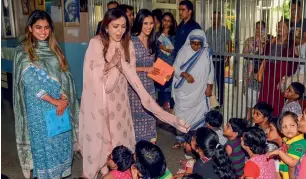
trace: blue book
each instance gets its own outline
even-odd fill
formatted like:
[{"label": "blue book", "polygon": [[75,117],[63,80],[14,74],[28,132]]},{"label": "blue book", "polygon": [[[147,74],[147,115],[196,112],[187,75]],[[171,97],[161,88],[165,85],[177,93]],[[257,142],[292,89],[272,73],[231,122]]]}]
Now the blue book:
[{"label": "blue book", "polygon": [[66,108],[63,114],[64,115],[58,116],[56,113],[56,108],[50,110],[45,113],[46,125],[49,137],[53,137],[57,135],[71,130],[72,129],[70,120],[70,116],[68,108]]}]

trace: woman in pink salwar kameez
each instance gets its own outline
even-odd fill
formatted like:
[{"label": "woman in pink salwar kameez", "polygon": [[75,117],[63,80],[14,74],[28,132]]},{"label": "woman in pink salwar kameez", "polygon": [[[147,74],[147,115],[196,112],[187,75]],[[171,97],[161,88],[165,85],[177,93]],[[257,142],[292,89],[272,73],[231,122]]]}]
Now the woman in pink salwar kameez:
[{"label": "woman in pink salwar kameez", "polygon": [[132,86],[139,96],[143,106],[161,120],[170,124],[183,132],[187,132],[189,125],[171,114],[166,112],[161,109],[146,91],[136,73],[135,54],[134,48],[129,36],[129,25],[126,15],[121,10],[115,9],[110,9],[105,15],[100,31],[100,35],[91,39],[85,56],[83,74],[84,74],[83,91],[81,102],[79,133],[79,149],[83,157],[83,178],[96,179],[98,171],[102,171],[102,174],[106,174],[107,170],[105,164],[107,161],[107,155],[110,154],[113,148],[119,145],[123,145],[134,151],[135,145],[135,137],[128,95],[127,87],[128,83]]}]

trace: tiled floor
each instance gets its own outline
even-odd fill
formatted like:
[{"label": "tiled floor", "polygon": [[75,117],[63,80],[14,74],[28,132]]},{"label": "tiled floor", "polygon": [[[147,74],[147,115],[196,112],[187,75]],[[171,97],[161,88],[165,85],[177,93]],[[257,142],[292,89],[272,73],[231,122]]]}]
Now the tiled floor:
[{"label": "tiled floor", "polygon": [[[7,175],[11,179],[22,179],[23,177],[19,163],[16,147],[15,139],[14,120],[12,108],[10,104],[7,100],[2,99],[1,116],[1,137],[2,135],[1,142],[1,173]],[[183,158],[183,154],[182,150],[175,149],[171,149],[172,144],[174,144],[174,135],[167,131],[172,131],[167,127],[163,127],[164,129],[158,128],[158,144],[163,151],[165,155],[167,160],[167,164],[169,168],[172,172],[176,172],[179,167],[178,163],[180,158]],[[81,175],[81,159],[75,159],[73,163],[72,176],[68,178],[75,178]]]}]

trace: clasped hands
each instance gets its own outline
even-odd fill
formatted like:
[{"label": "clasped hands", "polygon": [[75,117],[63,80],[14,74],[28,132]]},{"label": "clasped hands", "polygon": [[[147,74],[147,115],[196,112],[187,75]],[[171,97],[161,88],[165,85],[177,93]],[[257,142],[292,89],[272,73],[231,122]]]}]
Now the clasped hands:
[{"label": "clasped hands", "polygon": [[107,73],[111,68],[116,67],[121,73],[122,71],[121,55],[120,49],[119,51],[119,48],[116,48],[115,51],[114,55],[111,60],[106,62],[105,66],[104,71],[105,72]]},{"label": "clasped hands", "polygon": [[[195,81],[194,77],[190,74],[186,72],[182,72],[180,76],[182,77],[190,84],[194,83]],[[207,89],[206,87],[205,95],[209,97],[212,96],[212,91],[213,85],[211,84],[207,84]]]},{"label": "clasped hands", "polygon": [[56,107],[56,114],[59,116],[63,115],[63,114],[69,103],[67,98],[62,95],[60,99],[56,99],[54,103],[54,104]]}]

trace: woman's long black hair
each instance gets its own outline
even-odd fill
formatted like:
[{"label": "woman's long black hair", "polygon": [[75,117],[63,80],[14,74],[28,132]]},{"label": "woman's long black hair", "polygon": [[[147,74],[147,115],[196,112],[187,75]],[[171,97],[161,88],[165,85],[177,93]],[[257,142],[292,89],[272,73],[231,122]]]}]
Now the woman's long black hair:
[{"label": "woman's long black hair", "polygon": [[216,174],[222,179],[236,179],[236,176],[234,171],[232,167],[232,163],[225,150],[225,146],[221,145],[219,142],[219,138],[217,134],[212,130],[208,128],[202,127],[198,129],[197,130],[196,135],[196,139],[197,147],[201,149],[206,157],[210,158],[213,162],[213,167]]},{"label": "woman's long black hair", "polygon": [[[137,14],[133,25],[131,30],[131,34],[137,36],[141,33],[144,20],[147,17],[153,17],[152,12],[147,9],[141,9]],[[149,36],[148,41],[148,48],[151,54],[155,54],[156,50],[156,37],[155,33],[154,28],[153,28]]]},{"label": "woman's long black hair", "polygon": [[[171,23],[172,23],[170,27],[170,29],[168,33],[170,33],[168,34],[172,36],[176,35],[176,31],[177,25],[176,21],[172,13],[168,12],[165,12],[162,17],[162,20],[165,16],[169,16],[171,19]],[[163,25],[161,24],[159,31],[161,34],[163,31]]]}]

